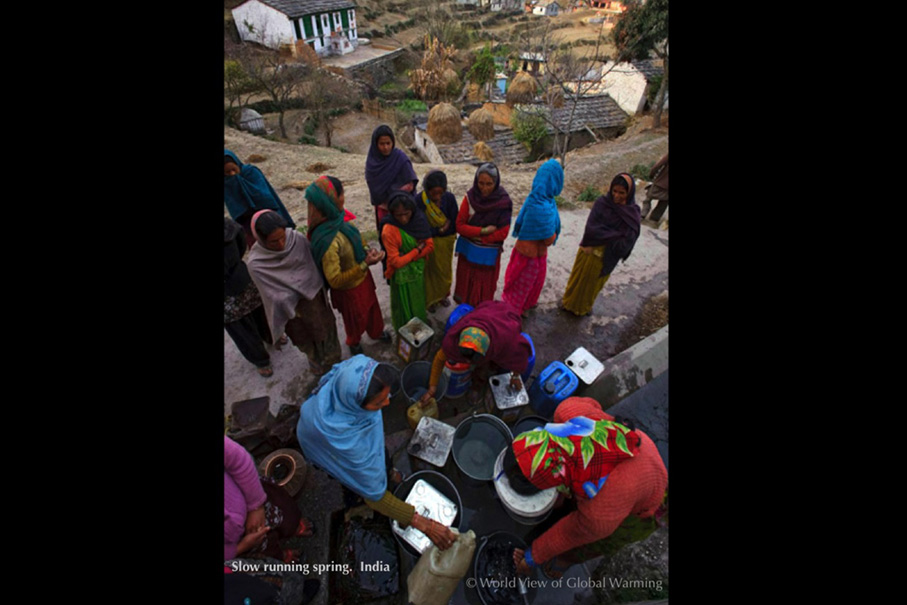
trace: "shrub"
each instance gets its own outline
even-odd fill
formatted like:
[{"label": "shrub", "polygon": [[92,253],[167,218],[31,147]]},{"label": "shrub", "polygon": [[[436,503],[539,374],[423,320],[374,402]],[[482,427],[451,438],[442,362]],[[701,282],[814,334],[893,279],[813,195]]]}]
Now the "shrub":
[{"label": "shrub", "polygon": [[547,129],[545,121],[541,115],[519,111],[514,111],[511,117],[511,125],[513,129],[514,137],[525,146],[529,151],[540,140],[547,135]]},{"label": "shrub", "polygon": [[655,163],[654,161],[647,164],[638,164],[634,166],[629,170],[629,174],[634,177],[634,179],[648,180],[649,174]]},{"label": "shrub", "polygon": [[597,188],[592,185],[587,185],[579,195],[577,199],[578,201],[587,202],[592,202],[602,195],[602,194]]}]

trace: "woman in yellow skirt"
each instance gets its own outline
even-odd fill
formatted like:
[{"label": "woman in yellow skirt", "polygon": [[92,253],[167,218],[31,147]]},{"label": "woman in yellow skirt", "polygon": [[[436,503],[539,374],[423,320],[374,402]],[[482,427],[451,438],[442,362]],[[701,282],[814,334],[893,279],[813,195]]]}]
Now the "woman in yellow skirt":
[{"label": "woman in yellow skirt", "polygon": [[433,312],[440,305],[447,308],[450,304],[449,297],[453,278],[452,263],[455,243],[457,238],[456,223],[458,209],[455,196],[448,191],[446,173],[434,169],[424,177],[422,185],[423,191],[415,196],[416,205],[425,213],[428,220],[435,250],[426,258],[424,275],[426,295],[426,303],[429,312]]},{"label": "woman in yellow skirt", "polygon": [[640,233],[641,211],[635,200],[635,182],[631,175],[621,172],[612,180],[608,193],[598,198],[590,212],[563,298],[562,308],[579,316],[587,315],[591,312],[596,298],[619,260],[627,261]]}]

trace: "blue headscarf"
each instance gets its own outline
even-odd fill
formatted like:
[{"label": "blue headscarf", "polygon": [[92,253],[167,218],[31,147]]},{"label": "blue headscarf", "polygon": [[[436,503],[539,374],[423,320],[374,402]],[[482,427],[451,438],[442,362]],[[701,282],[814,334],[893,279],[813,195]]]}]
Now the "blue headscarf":
[{"label": "blue headscarf", "polygon": [[513,236],[519,239],[528,241],[543,240],[560,233],[561,225],[555,200],[555,196],[559,195],[563,189],[564,175],[562,167],[557,159],[551,159],[540,166],[534,178],[531,190],[521,208],[514,225]]},{"label": "blue headscarf", "polygon": [[276,211],[289,223],[290,228],[295,230],[296,226],[280,199],[260,169],[250,164],[243,164],[232,151],[225,149],[224,155],[240,167],[240,174],[232,176],[224,176],[224,201],[231,218],[238,221],[241,217],[248,221],[253,213],[260,210],[269,209]]},{"label": "blue headscarf", "polygon": [[380,500],[388,487],[385,463],[383,421],[381,411],[366,410],[361,407],[378,362],[360,354],[337,364],[321,378],[314,394],[301,406],[297,432],[297,438],[304,456],[352,491],[370,500]]}]

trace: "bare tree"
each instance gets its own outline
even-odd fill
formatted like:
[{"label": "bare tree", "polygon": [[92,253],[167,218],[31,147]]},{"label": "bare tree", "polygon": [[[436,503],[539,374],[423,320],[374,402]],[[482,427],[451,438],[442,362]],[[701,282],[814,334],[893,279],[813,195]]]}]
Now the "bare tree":
[{"label": "bare tree", "polygon": [[302,86],[311,71],[309,66],[284,57],[279,52],[254,47],[247,43],[238,47],[227,59],[236,61],[240,65],[251,82],[273,102],[279,115],[278,122],[282,138],[287,138],[284,116],[289,101],[298,96]]},{"label": "bare tree", "polygon": [[602,55],[605,43],[604,23],[600,24],[594,47],[584,52],[578,52],[565,46],[556,34],[550,19],[546,19],[544,25],[533,28],[520,29],[515,36],[514,46],[524,53],[541,58],[545,70],[539,79],[543,91],[541,104],[519,106],[519,111],[533,115],[545,121],[552,135],[553,156],[558,157],[566,170],[571,133],[575,131],[577,109],[583,98],[596,88],[605,74],[604,65],[608,58]]},{"label": "bare tree", "polygon": [[324,69],[313,69],[301,92],[301,98],[324,133],[327,148],[332,146],[332,137],[334,130],[334,119],[340,114],[358,104],[360,98],[360,94],[356,87],[347,79]]}]

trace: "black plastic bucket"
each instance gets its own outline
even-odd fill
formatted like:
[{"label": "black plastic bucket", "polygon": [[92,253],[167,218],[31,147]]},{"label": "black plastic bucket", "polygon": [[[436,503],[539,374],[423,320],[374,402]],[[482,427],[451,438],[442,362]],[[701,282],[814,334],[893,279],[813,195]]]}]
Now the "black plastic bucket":
[{"label": "black plastic bucket", "polygon": [[514,437],[515,438],[522,433],[542,427],[550,421],[541,416],[529,415],[531,416],[525,416],[517,420],[513,425],[511,430]]},{"label": "black plastic bucket", "polygon": [[[476,582],[475,589],[484,605],[498,605],[502,603],[522,603],[517,583],[522,576],[517,576],[512,557],[513,549],[518,548],[525,550],[528,546],[521,538],[508,532],[499,531],[479,538],[474,561],[474,578]],[[532,604],[538,588],[528,585],[527,601]],[[535,571],[528,579],[534,579]]]},{"label": "black plastic bucket", "polygon": [[[422,480],[428,483],[453,502],[457,507],[457,511],[451,526],[459,530],[462,517],[463,506],[459,493],[453,483],[445,476],[438,472],[430,470],[423,470],[413,474],[401,483],[394,491],[394,495],[402,501],[406,500],[416,482]],[[393,530],[393,521],[391,521],[392,532],[400,547],[406,552],[417,559],[422,556],[417,550]]]},{"label": "black plastic bucket", "polygon": [[452,452],[456,466],[465,483],[472,486],[480,486],[493,479],[494,464],[500,452],[512,443],[513,437],[509,428],[501,419],[489,414],[478,414],[466,418],[458,425],[454,435]]},{"label": "black plastic bucket", "polygon": [[[400,380],[403,392],[410,404],[415,403],[428,388],[432,364],[427,361],[417,361],[409,364],[404,368]],[[435,399],[440,400],[445,396],[448,384],[448,378],[443,371],[436,389]]]}]

